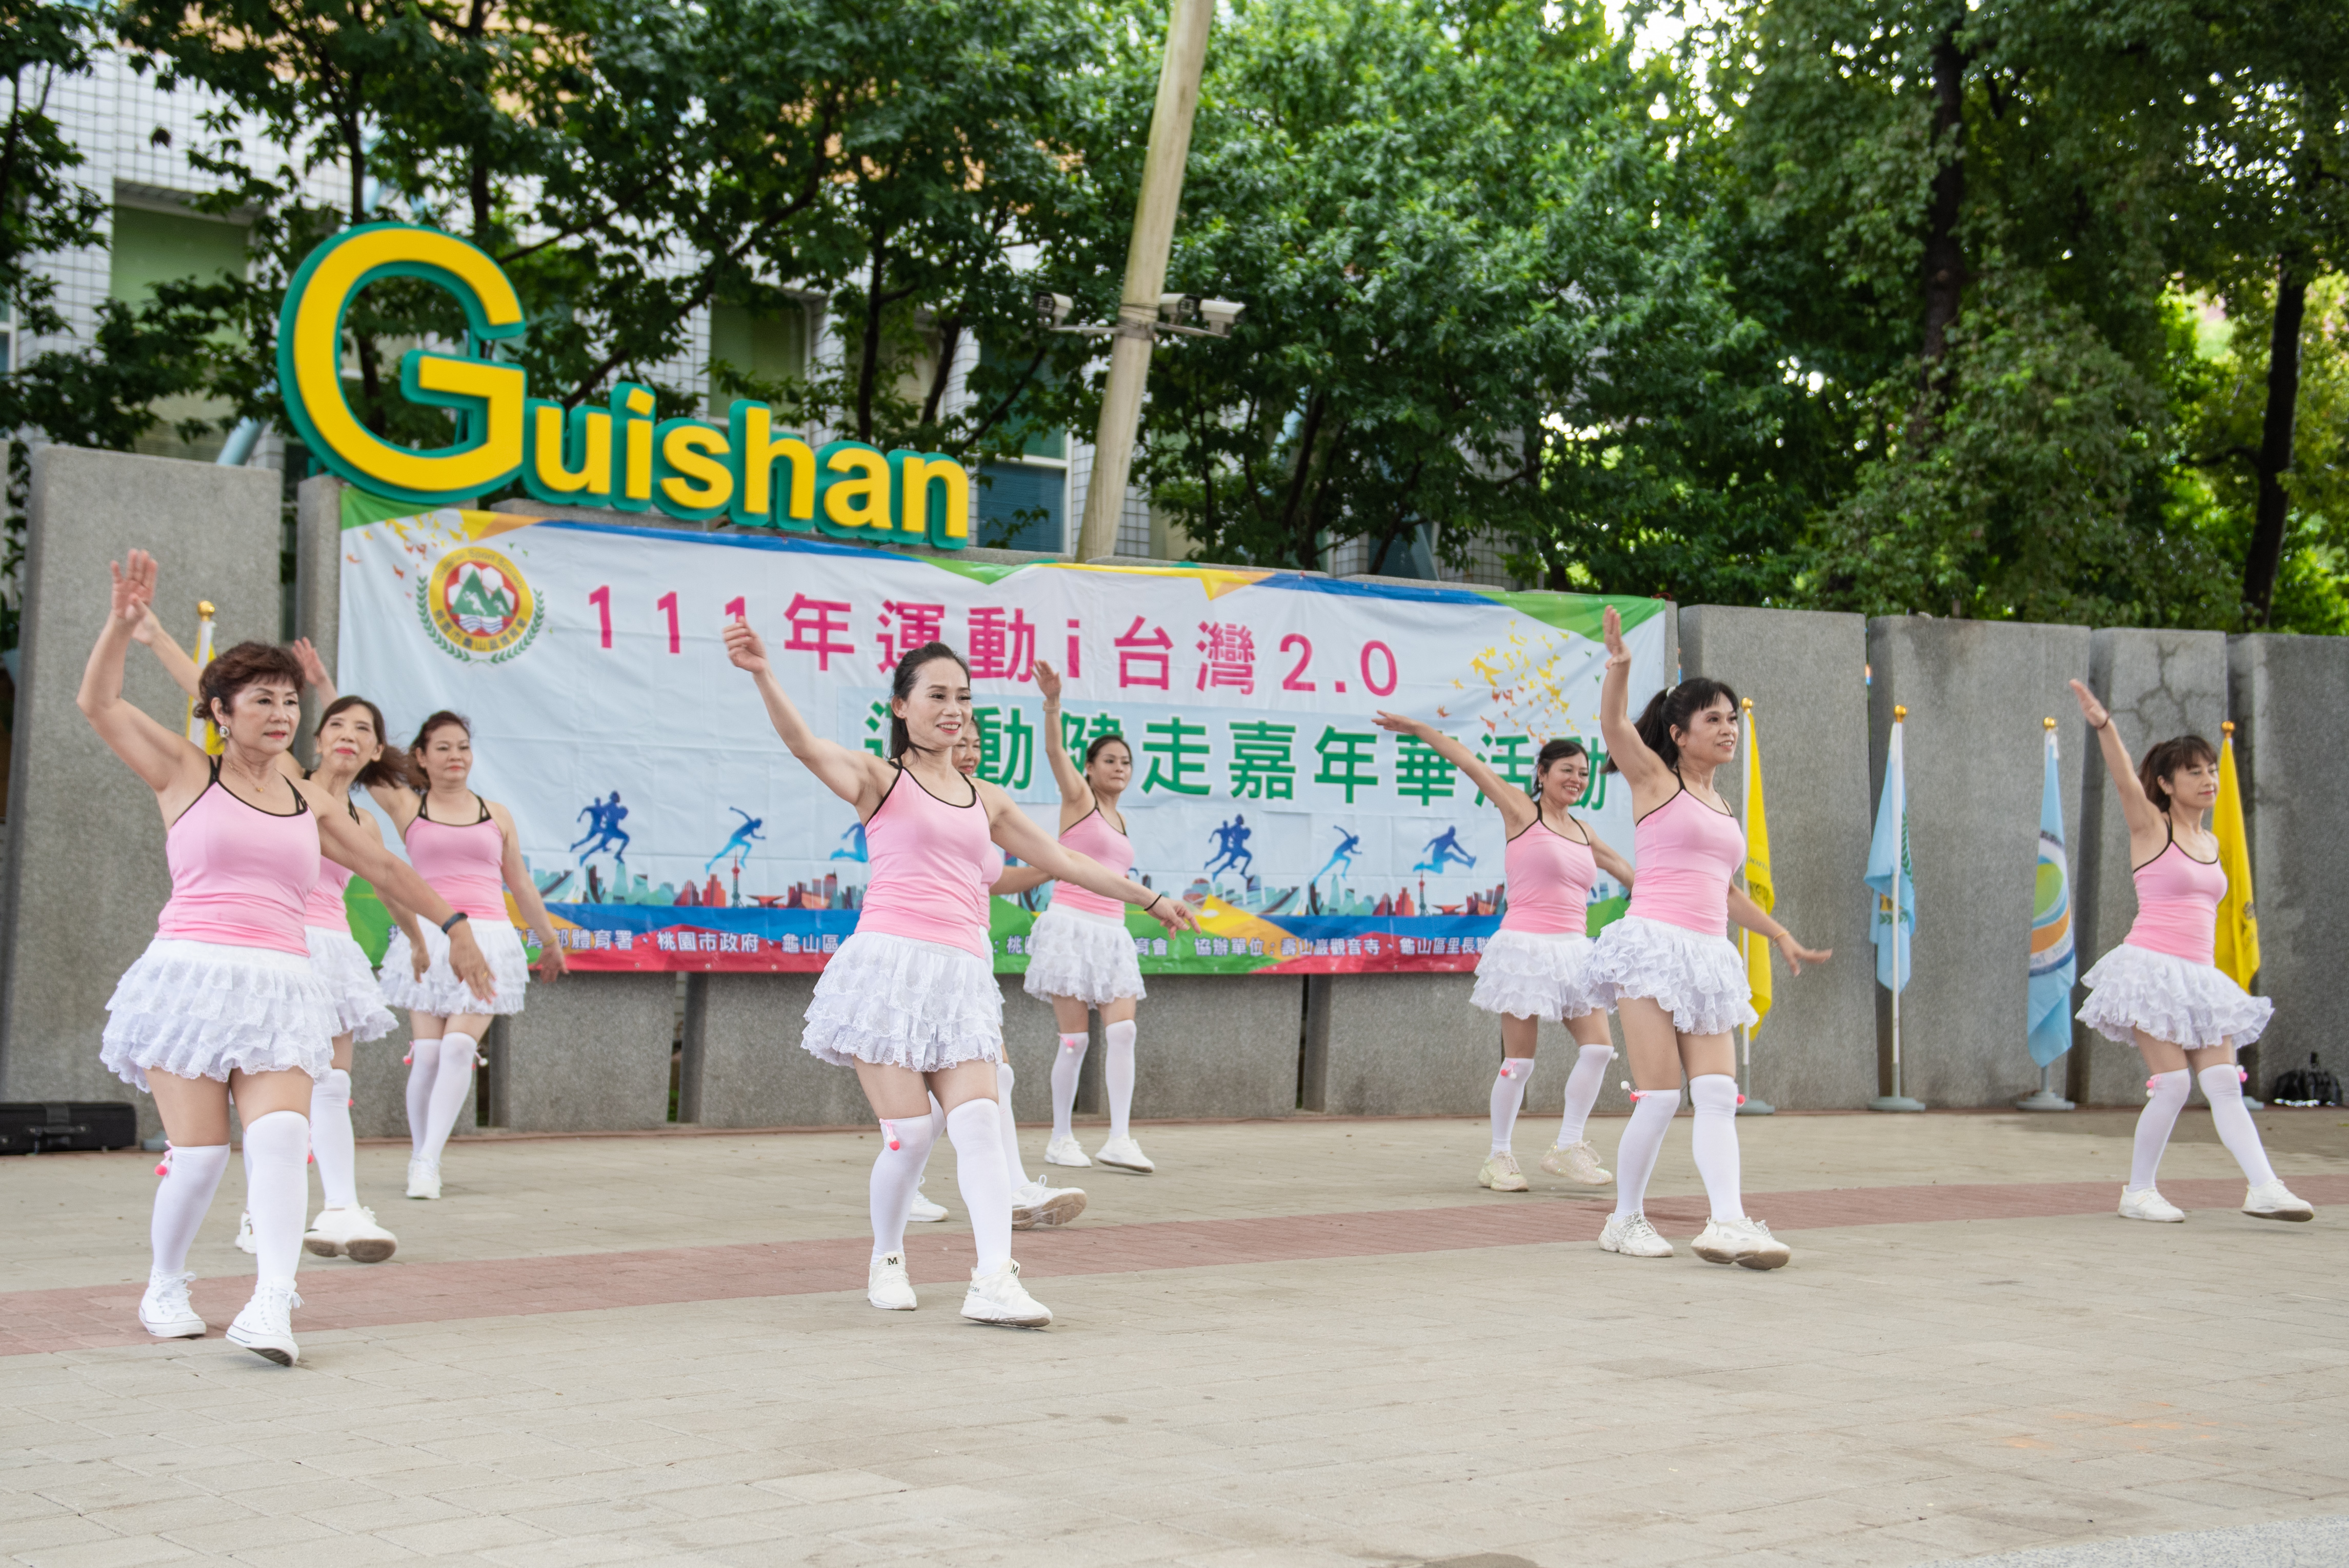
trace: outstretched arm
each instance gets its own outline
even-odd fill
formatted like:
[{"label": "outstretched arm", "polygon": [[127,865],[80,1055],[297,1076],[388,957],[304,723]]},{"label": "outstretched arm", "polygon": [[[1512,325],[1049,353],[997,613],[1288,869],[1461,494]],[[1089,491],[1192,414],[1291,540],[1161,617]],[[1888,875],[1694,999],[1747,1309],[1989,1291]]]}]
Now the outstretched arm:
[{"label": "outstretched arm", "polygon": [[1176,899],[1113,874],[1090,858],[1068,849],[1048,835],[998,786],[979,781],[978,786],[987,808],[992,841],[1045,875],[1143,909],[1171,931],[1197,929],[1197,923],[1188,906]]},{"label": "outstretched arm", "polygon": [[1738,925],[1761,934],[1775,944],[1785,957],[1794,974],[1799,976],[1805,962],[1822,963],[1832,957],[1832,950],[1811,950],[1802,946],[1793,934],[1760,908],[1743,889],[1733,886],[1729,891],[1728,905],[1731,917]]},{"label": "outstretched arm", "polygon": [[1610,604],[1603,613],[1603,635],[1609,656],[1603,676],[1600,699],[1601,732],[1608,745],[1609,759],[1637,791],[1662,789],[1671,776],[1671,771],[1640,738],[1627,711],[1631,657],[1622,637],[1619,612]]},{"label": "outstretched arm", "polygon": [[1415,737],[1466,774],[1486,799],[1504,816],[1506,832],[1512,836],[1532,823],[1540,809],[1524,790],[1508,784],[1461,741],[1423,721],[1381,709],[1373,720],[1381,727],[1398,734]]},{"label": "outstretched arm", "polygon": [[2163,830],[2163,814],[2145,793],[2132,760],[2110,713],[2084,683],[2075,678],[2070,684],[2087,723],[2097,732],[2102,756],[2121,803],[2125,820],[2133,837],[2156,835]]},{"label": "outstretched arm", "polygon": [[1009,866],[988,891],[994,895],[1015,897],[1053,880],[1049,873],[1030,865]]},{"label": "outstretched arm", "polygon": [[1628,889],[1633,884],[1634,867],[1598,835],[1588,823],[1576,819],[1589,841],[1594,860],[1599,868]]},{"label": "outstretched arm", "polygon": [[[322,787],[305,780],[294,786],[303,793],[318,822],[322,851],[332,861],[367,879],[396,912],[404,906],[438,924],[450,921],[457,913],[409,863],[392,855],[375,834],[364,833]],[[475,995],[486,1001],[493,997],[497,987],[492,971],[470,930],[470,922],[458,922],[449,929],[450,968]],[[411,933],[415,952],[423,951]]]},{"label": "outstretched arm", "polygon": [[502,875],[518,907],[540,940],[541,958],[536,969],[541,980],[550,982],[565,972],[566,963],[543,900],[523,858],[511,813],[502,805],[492,803],[490,808],[502,835]]},{"label": "outstretched arm", "polygon": [[870,817],[890,783],[886,764],[862,749],[854,750],[814,734],[774,677],[763,641],[740,615],[723,630],[729,661],[753,676],[774,728],[789,750],[833,792],[856,808],[860,817]]},{"label": "outstretched arm", "polygon": [[109,616],[87,665],[76,703],[98,734],[159,796],[176,784],[199,789],[209,771],[204,752],[129,702],[122,694],[126,652],[137,628],[146,619],[155,586],[156,564],[145,551],[129,551],[126,564],[111,564],[112,593]]},{"label": "outstretched arm", "polygon": [[1089,784],[1067,749],[1061,731],[1061,677],[1050,664],[1040,659],[1032,661],[1030,673],[1044,700],[1044,723],[1047,734],[1048,758],[1065,808],[1082,814],[1092,810],[1094,803]]}]

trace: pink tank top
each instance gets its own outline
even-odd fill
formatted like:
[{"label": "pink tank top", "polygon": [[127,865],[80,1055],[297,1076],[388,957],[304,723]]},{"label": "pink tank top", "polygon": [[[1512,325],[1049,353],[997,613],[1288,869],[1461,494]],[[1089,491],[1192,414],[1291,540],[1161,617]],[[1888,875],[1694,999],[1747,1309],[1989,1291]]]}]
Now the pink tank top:
[{"label": "pink tank top", "polygon": [[420,813],[410,823],[405,835],[409,859],[416,872],[455,909],[476,920],[507,923],[502,867],[503,837],[485,801],[481,803],[481,817],[471,824],[458,827],[434,821]]},{"label": "pink tank top", "polygon": [[1731,881],[1746,853],[1743,833],[1733,817],[1708,807],[1682,788],[1674,796],[1634,824],[1636,875],[1627,913],[1714,936],[1725,936],[1728,923],[1727,900]]},{"label": "pink tank top", "polygon": [[[1098,807],[1059,836],[1061,844],[1096,861],[1116,876],[1130,876],[1134,859],[1129,836],[1112,828]],[[1123,901],[1108,898],[1064,881],[1055,881],[1051,897],[1054,903],[1076,912],[1123,920],[1127,906]]]},{"label": "pink tank top", "polygon": [[1598,873],[1590,845],[1566,837],[1538,820],[1507,842],[1504,860],[1507,903],[1498,929],[1544,934],[1587,933],[1588,896]]},{"label": "pink tank top", "polygon": [[158,937],[264,949],[306,955],[303,913],[321,863],[316,822],[297,793],[295,811],[276,814],[248,804],[218,784],[219,760],[212,760],[211,784],[167,830],[167,860],[174,889],[158,921]]},{"label": "pink tank top", "polygon": [[901,768],[882,802],[865,824],[869,877],[856,930],[957,946],[982,958],[990,957],[986,901],[991,845],[986,812],[978,806],[976,785],[964,780],[971,795],[967,805],[937,799]]},{"label": "pink tank top", "polygon": [[2124,943],[2202,965],[2214,963],[2216,917],[2229,884],[2223,869],[2215,862],[2202,862],[2189,855],[2173,839],[2161,852],[2132,873],[2139,907]]}]

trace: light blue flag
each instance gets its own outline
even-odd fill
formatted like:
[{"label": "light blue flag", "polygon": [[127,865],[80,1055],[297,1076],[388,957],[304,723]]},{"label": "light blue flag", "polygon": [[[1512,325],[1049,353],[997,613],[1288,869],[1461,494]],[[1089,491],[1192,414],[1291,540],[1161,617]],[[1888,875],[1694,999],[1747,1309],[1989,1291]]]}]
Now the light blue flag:
[{"label": "light blue flag", "polygon": [[[1878,948],[1877,976],[1878,983],[1895,990],[1905,990],[1912,965],[1915,922],[1915,903],[1906,810],[1902,720],[1895,719],[1865,878],[1874,895],[1870,939]],[[1896,944],[1894,912],[1897,904],[1899,925]]]},{"label": "light blue flag", "polygon": [[2056,734],[2051,727],[2045,735],[2045,758],[2028,981],[2029,1050],[2036,1065],[2044,1068],[2064,1054],[2072,1045],[2070,1001],[2075,977],[2072,903],[2061,801]]}]

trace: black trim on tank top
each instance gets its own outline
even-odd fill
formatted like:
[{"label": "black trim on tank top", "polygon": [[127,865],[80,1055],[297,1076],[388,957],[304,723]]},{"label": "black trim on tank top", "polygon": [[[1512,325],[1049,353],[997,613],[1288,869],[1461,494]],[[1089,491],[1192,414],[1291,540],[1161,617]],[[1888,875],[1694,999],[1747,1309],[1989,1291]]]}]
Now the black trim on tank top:
[{"label": "black trim on tank top", "polygon": [[[1096,798],[1095,804],[1073,824],[1061,831],[1060,837],[1063,839],[1090,818],[1096,815],[1100,815],[1105,823],[1111,822]],[[1129,836],[1126,830],[1122,823],[1112,824],[1115,831],[1121,836]]]},{"label": "black trim on tank top", "polygon": [[1593,848],[1592,842],[1588,835],[1588,830],[1568,814],[1567,820],[1583,831],[1584,837],[1578,840],[1571,839],[1549,827],[1537,807],[1536,821],[1521,831],[1506,839],[1505,843],[1513,843],[1537,827],[1544,829],[1565,842],[1577,844],[1586,848]]},{"label": "black trim on tank top", "polygon": [[[345,804],[354,822],[357,822],[361,820],[355,804],[346,798]],[[315,781],[316,771],[315,768],[304,770],[304,781]]]},{"label": "black trim on tank top", "polygon": [[[966,810],[976,807],[980,801],[975,780],[965,779],[970,789],[970,800],[960,804],[947,801],[931,791],[898,760],[891,758],[891,765],[897,769],[900,778],[910,779],[915,786],[935,801],[950,809]],[[894,780],[890,790],[894,793],[895,784]],[[879,809],[876,805],[875,815]]]},{"label": "black trim on tank top", "polygon": [[280,820],[289,820],[307,813],[309,810],[306,801],[298,789],[295,790],[295,809],[290,812],[282,813],[271,811],[243,799],[219,782],[222,758],[215,756],[209,758],[210,777],[207,786],[167,827],[167,834],[212,788],[220,788],[224,795],[261,815]]},{"label": "black trim on tank top", "polygon": [[470,791],[479,806],[479,815],[471,823],[451,823],[430,818],[429,814],[429,790],[420,797],[417,817],[411,820],[410,827],[417,821],[424,821],[439,826],[448,826],[461,829],[494,820],[488,802],[475,791]]},{"label": "black trim on tank top", "polygon": [[2216,855],[2209,861],[2204,861],[2190,854],[2175,840],[2173,820],[2165,814],[2165,847],[2140,865],[2132,866],[2132,875],[2155,864],[2172,848],[2177,849],[2180,855],[2193,864],[2207,866],[2220,865],[2220,857]]}]

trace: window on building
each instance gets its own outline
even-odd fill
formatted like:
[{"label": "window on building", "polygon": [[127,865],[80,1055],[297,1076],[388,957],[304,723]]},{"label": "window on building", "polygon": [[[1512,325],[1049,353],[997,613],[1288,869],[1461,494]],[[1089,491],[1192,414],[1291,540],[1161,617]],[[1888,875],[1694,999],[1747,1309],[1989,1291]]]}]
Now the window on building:
[{"label": "window on building", "polygon": [[189,278],[243,277],[246,269],[246,228],[242,224],[181,211],[163,211],[145,205],[117,204],[113,211],[109,289],[113,298],[133,305],[148,302],[157,283]]},{"label": "window on building", "polygon": [[708,400],[713,415],[721,416],[730,401],[751,393],[746,381],[771,387],[774,383],[800,379],[805,375],[808,327],[806,310],[792,305],[779,311],[764,312],[740,305],[719,304],[710,307]]}]

